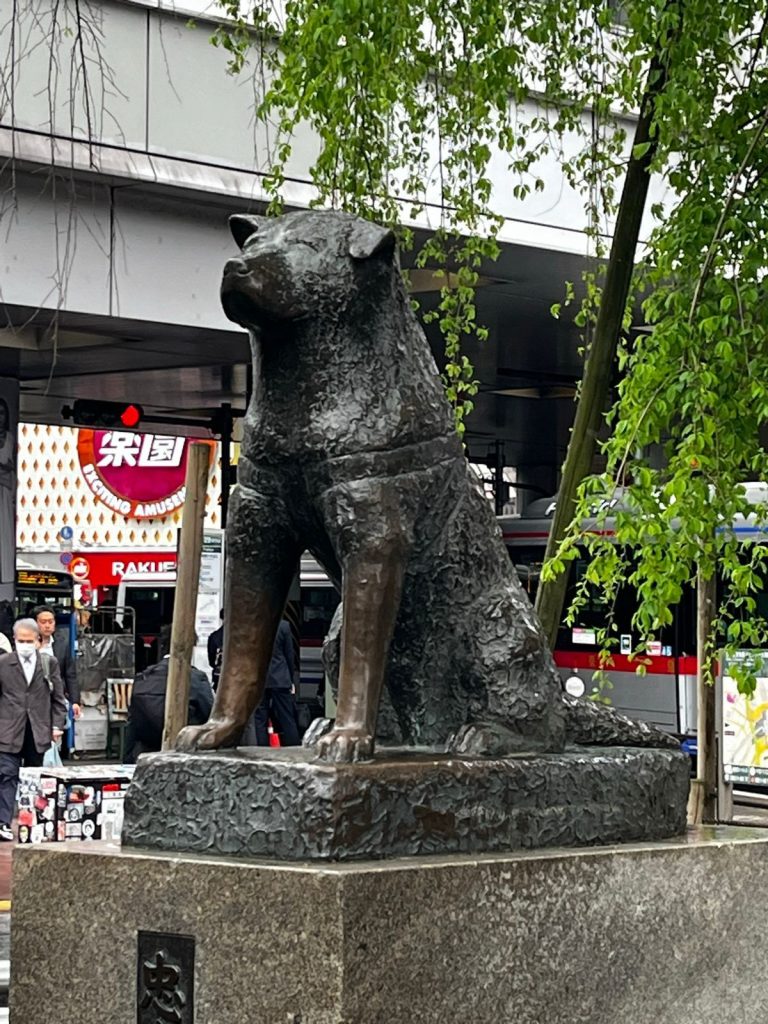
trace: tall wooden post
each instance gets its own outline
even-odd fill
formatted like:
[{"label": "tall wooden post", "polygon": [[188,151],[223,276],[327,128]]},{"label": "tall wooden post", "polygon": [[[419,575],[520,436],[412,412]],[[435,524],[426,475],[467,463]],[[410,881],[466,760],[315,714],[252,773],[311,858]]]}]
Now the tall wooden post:
[{"label": "tall wooden post", "polygon": [[709,653],[707,645],[715,613],[716,591],[716,578],[705,579],[699,569],[697,582],[697,776],[691,788],[688,817],[691,824],[714,823],[717,818],[717,772],[718,768],[716,722],[716,687],[707,681],[707,670]]},{"label": "tall wooden post", "polygon": [[187,724],[191,662],[195,639],[195,619],[202,550],[210,449],[207,443],[196,442],[190,446],[186,472],[186,490],[181,529],[166,699],[162,750],[172,749],[180,731]]},{"label": "tall wooden post", "polygon": [[[653,130],[656,98],[667,88],[667,42],[661,39],[651,60],[646,89],[642,99],[618,210],[596,323],[586,359],[574,421],[562,470],[562,475],[545,554],[546,561],[555,555],[574,516],[578,486],[591,470],[598,437],[608,405],[611,384],[634,267],[634,262],[650,179],[650,167],[658,146],[658,135]],[[536,598],[536,610],[551,648],[554,649],[563,613],[569,575],[567,571],[539,585]],[[664,12],[675,7],[675,0],[669,0]]]}]

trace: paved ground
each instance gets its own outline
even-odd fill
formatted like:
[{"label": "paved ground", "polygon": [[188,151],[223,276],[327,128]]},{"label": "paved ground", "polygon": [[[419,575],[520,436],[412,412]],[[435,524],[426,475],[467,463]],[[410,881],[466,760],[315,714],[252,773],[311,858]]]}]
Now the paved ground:
[{"label": "paved ground", "polygon": [[762,808],[738,805],[734,807],[734,815],[732,824],[756,827],[764,827],[768,828],[768,808]]},{"label": "paved ground", "polygon": [[10,927],[11,915],[7,911],[0,914],[0,1024],[8,1020],[8,992],[10,976]]},{"label": "paved ground", "polygon": [[5,902],[10,900],[11,892],[11,861],[12,853],[15,843],[1,842],[0,845],[0,912],[9,909]]}]

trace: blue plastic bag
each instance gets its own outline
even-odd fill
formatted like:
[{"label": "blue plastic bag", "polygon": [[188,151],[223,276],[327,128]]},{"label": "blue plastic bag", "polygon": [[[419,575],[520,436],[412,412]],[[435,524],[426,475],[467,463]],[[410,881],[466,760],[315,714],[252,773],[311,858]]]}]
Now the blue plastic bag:
[{"label": "blue plastic bag", "polygon": [[43,759],[43,767],[51,768],[62,767],[62,762],[58,746],[56,743],[52,743],[48,750],[45,753]]}]

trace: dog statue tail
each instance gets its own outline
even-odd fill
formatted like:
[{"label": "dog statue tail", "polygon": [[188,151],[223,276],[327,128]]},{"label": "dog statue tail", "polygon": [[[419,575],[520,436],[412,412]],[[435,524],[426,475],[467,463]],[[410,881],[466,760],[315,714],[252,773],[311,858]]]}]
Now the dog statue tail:
[{"label": "dog statue tail", "polygon": [[563,692],[562,698],[566,708],[566,741],[571,744],[595,746],[617,746],[680,749],[679,741],[672,735],[655,726],[633,720],[609,706],[588,699],[574,697]]}]

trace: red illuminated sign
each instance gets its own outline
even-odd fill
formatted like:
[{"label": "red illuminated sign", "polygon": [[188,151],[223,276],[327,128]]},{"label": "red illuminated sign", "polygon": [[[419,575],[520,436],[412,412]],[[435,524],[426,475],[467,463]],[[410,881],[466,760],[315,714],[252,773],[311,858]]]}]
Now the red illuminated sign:
[{"label": "red illuminated sign", "polygon": [[151,576],[160,573],[175,572],[177,564],[177,555],[175,550],[134,550],[94,551],[76,555],[73,561],[86,562],[88,566],[88,581],[92,587],[118,586],[124,576]]},{"label": "red illuminated sign", "polygon": [[[114,512],[126,518],[141,519],[164,518],[181,508],[184,502],[186,465],[190,442],[188,438],[136,433],[126,431],[79,429],[78,434],[78,452],[81,469],[87,484],[97,498]],[[130,416],[130,410],[139,407],[127,406],[124,415]],[[212,462],[214,447],[210,442],[210,458]]]}]

